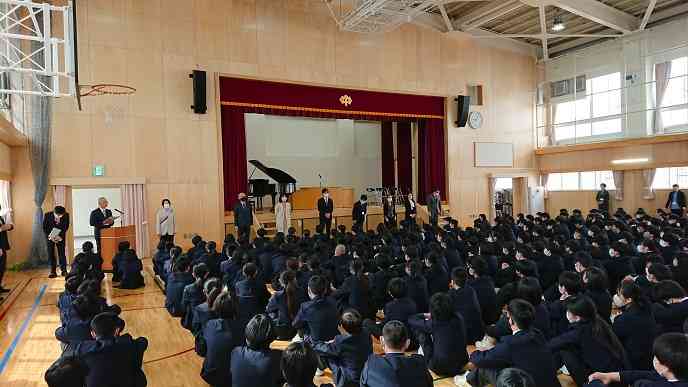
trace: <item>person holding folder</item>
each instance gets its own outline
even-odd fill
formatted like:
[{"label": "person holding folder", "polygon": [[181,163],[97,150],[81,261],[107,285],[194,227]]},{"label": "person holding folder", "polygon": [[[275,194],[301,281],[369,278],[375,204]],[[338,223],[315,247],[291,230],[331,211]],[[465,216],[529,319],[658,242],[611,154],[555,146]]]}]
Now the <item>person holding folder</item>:
[{"label": "person holding folder", "polygon": [[97,253],[102,256],[101,253],[101,230],[105,228],[110,228],[114,223],[114,218],[111,211],[107,208],[109,203],[105,197],[100,197],[98,200],[98,207],[91,212],[90,217],[90,224],[94,229],[94,237],[96,241],[97,249]]},{"label": "person holding folder", "polygon": [[43,230],[47,238],[48,255],[51,267],[49,278],[53,278],[57,277],[56,269],[57,265],[57,261],[55,255],[55,249],[57,249],[61,273],[59,274],[63,277],[67,275],[66,264],[65,244],[66,234],[70,224],[69,215],[63,206],[56,206],[53,211],[47,213],[44,217],[43,226]]}]

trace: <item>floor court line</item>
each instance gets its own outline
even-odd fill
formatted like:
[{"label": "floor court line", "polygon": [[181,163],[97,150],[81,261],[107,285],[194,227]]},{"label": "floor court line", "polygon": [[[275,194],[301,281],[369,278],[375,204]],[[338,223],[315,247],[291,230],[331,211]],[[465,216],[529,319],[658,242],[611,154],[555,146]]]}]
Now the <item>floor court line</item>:
[{"label": "floor court line", "polygon": [[9,347],[5,353],[0,361],[0,374],[4,373],[4,370],[9,362],[21,338],[28,327],[30,322],[39,306],[47,288],[47,284],[43,284],[40,288],[38,295],[37,295],[32,307],[25,318],[19,330],[15,336]]},{"label": "floor court line", "polygon": [[[0,315],[0,321],[2,321],[12,307],[16,301],[21,295],[28,285],[33,279],[34,278],[29,278],[28,280],[24,281],[23,285],[20,285],[21,289],[17,292],[15,297],[8,303],[6,308],[4,309]],[[9,297],[13,293],[10,293]]]}]

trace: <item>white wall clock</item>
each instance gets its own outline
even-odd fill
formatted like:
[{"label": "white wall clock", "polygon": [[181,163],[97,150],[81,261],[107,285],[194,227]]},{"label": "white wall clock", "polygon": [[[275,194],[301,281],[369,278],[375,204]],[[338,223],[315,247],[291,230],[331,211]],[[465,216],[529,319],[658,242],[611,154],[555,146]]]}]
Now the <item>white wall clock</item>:
[{"label": "white wall clock", "polygon": [[483,118],[481,113],[477,111],[473,111],[469,113],[468,122],[469,126],[473,129],[478,129],[482,126],[483,122]]}]

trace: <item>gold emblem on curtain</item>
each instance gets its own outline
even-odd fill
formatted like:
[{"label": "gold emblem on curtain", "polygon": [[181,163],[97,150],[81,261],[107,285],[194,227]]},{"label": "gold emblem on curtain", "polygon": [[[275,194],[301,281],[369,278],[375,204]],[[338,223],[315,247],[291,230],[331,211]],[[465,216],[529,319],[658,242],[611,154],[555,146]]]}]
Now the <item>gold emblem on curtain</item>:
[{"label": "gold emblem on curtain", "polygon": [[352,103],[352,98],[348,95],[343,95],[339,98],[339,102],[343,105],[347,107],[351,105]]}]

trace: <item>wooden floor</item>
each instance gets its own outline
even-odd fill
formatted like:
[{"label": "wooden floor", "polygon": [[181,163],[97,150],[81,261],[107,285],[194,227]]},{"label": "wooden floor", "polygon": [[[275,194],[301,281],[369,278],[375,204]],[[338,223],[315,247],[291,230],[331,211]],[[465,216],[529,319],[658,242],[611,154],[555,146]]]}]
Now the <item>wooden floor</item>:
[{"label": "wooden floor", "polygon": [[[59,323],[59,315],[56,304],[59,293],[63,291],[64,283],[63,278],[49,279],[47,269],[18,273],[8,273],[4,285],[13,290],[0,305],[0,387],[44,386],[43,373],[60,354],[60,346],[53,334]],[[179,324],[179,320],[170,316],[164,307],[164,294],[153,279],[149,260],[144,260],[146,288],[131,290],[113,289],[108,277],[104,282],[103,296],[107,298],[109,303],[116,303],[122,307],[122,317],[126,323],[125,331],[135,337],[144,335],[150,342],[144,357],[144,370],[150,387],[185,387],[208,386],[199,376],[202,359],[195,354],[193,336]],[[435,386],[447,387],[454,386],[453,378],[442,378],[435,375]],[[316,385],[331,382],[331,374],[328,369],[323,377],[316,378]],[[275,342],[273,347],[281,349],[287,346],[286,342]],[[375,352],[381,352],[379,344],[375,343]]]}]

